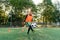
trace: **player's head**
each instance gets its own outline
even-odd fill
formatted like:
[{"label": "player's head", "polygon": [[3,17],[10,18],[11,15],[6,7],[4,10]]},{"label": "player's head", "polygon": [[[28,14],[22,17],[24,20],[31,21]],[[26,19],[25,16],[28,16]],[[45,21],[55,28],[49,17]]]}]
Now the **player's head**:
[{"label": "player's head", "polygon": [[28,14],[31,15],[32,15],[32,8],[28,8]]}]

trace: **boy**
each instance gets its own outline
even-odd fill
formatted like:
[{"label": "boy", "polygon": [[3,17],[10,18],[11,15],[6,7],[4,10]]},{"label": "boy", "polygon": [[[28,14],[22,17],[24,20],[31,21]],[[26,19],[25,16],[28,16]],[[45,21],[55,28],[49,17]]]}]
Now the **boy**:
[{"label": "boy", "polygon": [[29,7],[28,11],[28,15],[27,13],[25,20],[26,24],[27,27],[28,25],[28,29],[27,34],[29,34],[30,29],[33,33],[34,30],[33,30],[31,25],[33,18],[31,9]]}]

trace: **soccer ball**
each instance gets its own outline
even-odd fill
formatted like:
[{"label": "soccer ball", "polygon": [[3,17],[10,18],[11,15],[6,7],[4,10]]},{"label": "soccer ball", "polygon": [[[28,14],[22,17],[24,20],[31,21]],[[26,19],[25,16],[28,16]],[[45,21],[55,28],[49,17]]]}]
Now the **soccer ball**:
[{"label": "soccer ball", "polygon": [[36,23],[32,23],[31,25],[33,28],[37,27],[37,24]]}]

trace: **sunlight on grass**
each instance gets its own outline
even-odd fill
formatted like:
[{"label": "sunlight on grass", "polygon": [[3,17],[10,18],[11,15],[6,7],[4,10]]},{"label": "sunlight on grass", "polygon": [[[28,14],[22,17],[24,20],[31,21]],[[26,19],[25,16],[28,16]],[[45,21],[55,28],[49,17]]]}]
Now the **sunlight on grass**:
[{"label": "sunlight on grass", "polygon": [[[1,28],[0,31],[0,40],[60,40],[60,28],[34,28],[35,32],[33,33],[31,30],[30,33],[29,35],[27,35],[27,29],[25,28],[10,28],[10,32],[8,32],[8,28]],[[22,29],[24,29],[24,31],[22,33]]]}]

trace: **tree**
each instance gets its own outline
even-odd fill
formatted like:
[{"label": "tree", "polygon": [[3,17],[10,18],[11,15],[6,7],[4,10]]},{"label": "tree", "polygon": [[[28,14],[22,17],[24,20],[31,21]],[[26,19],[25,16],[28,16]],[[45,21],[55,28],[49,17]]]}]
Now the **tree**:
[{"label": "tree", "polygon": [[[24,8],[35,7],[34,2],[33,4],[32,0],[9,0],[10,4],[14,7],[15,7],[16,12],[18,10],[22,11]],[[14,2],[14,3],[13,4],[13,2]]]},{"label": "tree", "polygon": [[56,17],[55,19],[56,15],[56,12],[55,14],[56,9],[52,4],[51,0],[44,0],[43,2],[46,8],[45,9],[42,14],[42,15],[44,18],[46,22],[47,22],[47,21],[51,23],[51,22],[55,22],[56,20],[55,21]]},{"label": "tree", "polygon": [[45,10],[44,11],[42,15],[44,17],[46,22],[48,21],[51,22],[55,21],[55,17],[57,16],[54,15],[57,15],[53,12],[55,12],[55,8],[53,6],[47,5]]},{"label": "tree", "polygon": [[43,0],[43,2],[45,5],[49,5],[53,6],[51,0]]},{"label": "tree", "polygon": [[10,0],[8,1],[10,5],[11,5],[13,10],[14,10],[13,14],[11,10],[11,13],[10,13],[12,17],[9,18],[9,19],[11,22],[10,18],[11,20],[12,18],[12,22],[17,22],[15,23],[19,22],[20,24],[23,20],[25,15],[23,15],[22,10],[32,7],[32,10],[35,11],[37,11],[34,9],[36,9],[34,4],[32,0]]},{"label": "tree", "polygon": [[47,22],[51,24],[51,22],[56,22],[56,14],[58,14],[54,12],[56,12],[56,7],[54,7],[54,4],[53,6],[51,0],[44,0],[43,3],[42,3],[38,5],[39,7],[38,11],[39,9],[41,16],[42,18],[43,16],[42,20],[43,18],[43,23],[46,23],[47,25]]},{"label": "tree", "polygon": [[6,11],[0,10],[0,24],[6,24],[8,21],[8,15],[4,12]]}]

